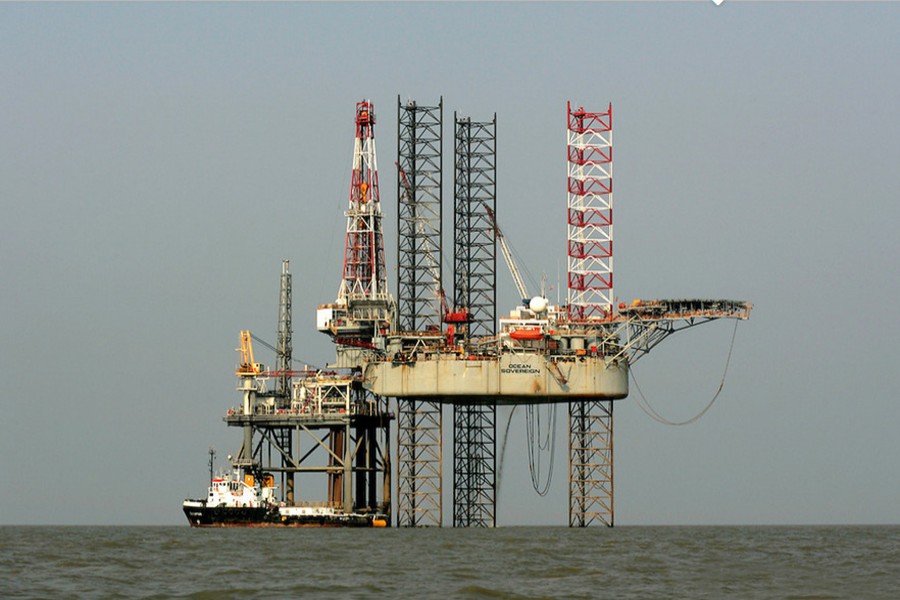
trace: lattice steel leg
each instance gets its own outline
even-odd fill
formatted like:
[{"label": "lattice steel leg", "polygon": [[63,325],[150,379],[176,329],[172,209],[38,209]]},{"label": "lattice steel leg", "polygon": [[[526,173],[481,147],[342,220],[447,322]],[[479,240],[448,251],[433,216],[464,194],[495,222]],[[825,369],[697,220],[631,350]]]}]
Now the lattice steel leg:
[{"label": "lattice steel leg", "polygon": [[440,404],[417,400],[398,400],[398,487],[397,526],[402,527],[442,526],[442,421]]},{"label": "lattice steel leg", "polygon": [[454,527],[495,527],[496,471],[496,407],[480,405],[454,405],[454,488],[453,523]]},{"label": "lattice steel leg", "polygon": [[614,526],[613,480],[613,401],[588,401],[569,403],[569,527],[585,527],[597,523],[610,527]]},{"label": "lattice steel leg", "polygon": [[401,331],[420,331],[443,326],[439,297],[443,289],[441,268],[442,264],[442,101],[436,106],[424,106],[411,101],[402,106],[398,96],[398,222],[398,250],[397,293],[398,325]]}]

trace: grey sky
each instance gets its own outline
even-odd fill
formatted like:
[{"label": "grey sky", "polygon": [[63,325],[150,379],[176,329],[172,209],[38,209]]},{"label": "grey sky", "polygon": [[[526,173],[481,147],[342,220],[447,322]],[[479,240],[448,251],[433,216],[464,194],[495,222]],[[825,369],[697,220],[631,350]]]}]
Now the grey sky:
[{"label": "grey sky", "polygon": [[[565,104],[568,98],[592,110],[614,103],[615,190],[615,289],[618,297],[728,297],[754,301],[753,317],[740,325],[726,389],[713,409],[696,425],[673,429],[650,420],[630,398],[616,405],[616,523],[900,523],[897,340],[900,336],[897,232],[900,143],[900,3],[739,3],[688,3],[230,4],[0,4],[0,308],[5,378],[0,423],[0,523],[182,523],[181,499],[204,493],[206,448],[236,451],[240,436],[220,419],[237,400],[232,373],[241,328],[273,340],[280,259],[292,259],[296,356],[321,365],[333,355],[329,340],[314,331],[314,305],[333,300],[338,287],[356,100],[374,100],[390,270],[394,269],[396,95],[430,104],[443,94],[448,125],[455,110],[479,120],[498,114],[498,218],[534,277],[565,267]],[[654,408],[673,419],[687,418],[703,407],[718,386],[732,325],[719,322],[673,337],[635,366],[635,375]],[[507,448],[498,511],[500,524],[565,524],[565,434],[558,433],[554,489],[546,499],[532,493],[525,460],[524,414],[516,414]],[[500,310],[514,303],[513,283],[501,264]]]}]

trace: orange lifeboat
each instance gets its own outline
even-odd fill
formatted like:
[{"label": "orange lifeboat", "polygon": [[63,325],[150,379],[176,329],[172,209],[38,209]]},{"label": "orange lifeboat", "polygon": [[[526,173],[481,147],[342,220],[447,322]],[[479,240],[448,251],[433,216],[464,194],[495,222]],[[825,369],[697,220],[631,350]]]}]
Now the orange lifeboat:
[{"label": "orange lifeboat", "polygon": [[510,332],[510,337],[517,340],[543,340],[544,334],[540,328],[534,327],[536,328],[527,328],[517,329]]}]

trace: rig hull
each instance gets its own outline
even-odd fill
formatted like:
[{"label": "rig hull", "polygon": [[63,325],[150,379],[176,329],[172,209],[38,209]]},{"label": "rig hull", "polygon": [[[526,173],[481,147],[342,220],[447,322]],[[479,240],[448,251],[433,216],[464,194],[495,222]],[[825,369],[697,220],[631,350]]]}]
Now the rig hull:
[{"label": "rig hull", "polygon": [[508,353],[495,357],[469,357],[448,355],[421,360],[369,362],[365,370],[365,387],[374,393],[387,397],[433,399],[448,403],[475,404],[533,404],[574,400],[599,399],[617,400],[628,396],[628,366],[626,361],[607,362],[603,357],[590,355],[559,358],[550,358],[537,354]]}]

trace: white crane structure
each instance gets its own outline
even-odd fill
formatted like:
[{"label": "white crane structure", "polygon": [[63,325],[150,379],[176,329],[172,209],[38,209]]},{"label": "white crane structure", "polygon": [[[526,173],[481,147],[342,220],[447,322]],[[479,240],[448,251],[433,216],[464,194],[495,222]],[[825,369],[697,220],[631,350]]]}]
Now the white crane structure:
[{"label": "white crane structure", "polygon": [[496,237],[500,244],[503,255],[509,269],[519,296],[524,305],[529,305],[530,297],[520,272],[509,247],[506,239],[498,225],[493,211],[487,207],[487,212],[490,218]]}]

